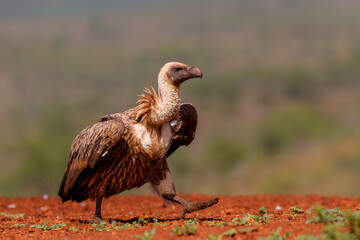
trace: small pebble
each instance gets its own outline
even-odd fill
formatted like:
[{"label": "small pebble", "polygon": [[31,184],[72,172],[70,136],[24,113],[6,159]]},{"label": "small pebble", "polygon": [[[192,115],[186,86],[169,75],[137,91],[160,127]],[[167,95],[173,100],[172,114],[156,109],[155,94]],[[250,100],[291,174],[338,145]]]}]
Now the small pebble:
[{"label": "small pebble", "polygon": [[279,211],[283,208],[281,206],[276,206],[275,210]]},{"label": "small pebble", "polygon": [[48,194],[44,194],[43,197],[44,200],[46,200],[50,197],[49,196]]},{"label": "small pebble", "polygon": [[87,204],[85,202],[81,202],[80,205],[82,207],[86,207]]},{"label": "small pebble", "polygon": [[43,206],[39,208],[41,209],[39,210],[46,212],[50,209],[49,208],[48,206]]},{"label": "small pebble", "polygon": [[16,204],[10,204],[6,206],[8,207],[6,208],[11,209],[16,208]]}]

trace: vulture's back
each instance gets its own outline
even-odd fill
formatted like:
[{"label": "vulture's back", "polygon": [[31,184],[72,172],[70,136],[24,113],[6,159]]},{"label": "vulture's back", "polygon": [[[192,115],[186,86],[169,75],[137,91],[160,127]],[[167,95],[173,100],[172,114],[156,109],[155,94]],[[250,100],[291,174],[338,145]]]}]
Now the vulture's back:
[{"label": "vulture's back", "polygon": [[58,195],[62,198],[63,201],[71,200],[79,202],[88,198],[96,198],[96,191],[92,192],[91,189],[98,185],[99,182],[105,180],[109,174],[107,171],[101,171],[100,169],[107,165],[108,170],[113,170],[114,162],[121,165],[122,162],[127,159],[121,159],[122,161],[112,161],[121,158],[128,149],[126,142],[123,138],[126,128],[122,118],[119,117],[115,118],[106,117],[98,122],[89,126],[83,130],[77,135],[72,144],[69,156],[69,161],[64,175],[61,184]]}]

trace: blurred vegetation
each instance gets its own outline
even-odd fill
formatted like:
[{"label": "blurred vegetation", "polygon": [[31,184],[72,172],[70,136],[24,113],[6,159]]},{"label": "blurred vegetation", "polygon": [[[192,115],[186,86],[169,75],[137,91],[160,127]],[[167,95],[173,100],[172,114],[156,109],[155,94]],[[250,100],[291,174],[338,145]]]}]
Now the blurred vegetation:
[{"label": "blurred vegetation", "polygon": [[[182,86],[183,101],[197,105],[199,117],[198,131],[194,142],[189,147],[178,150],[169,160],[178,191],[184,193],[194,192],[211,194],[306,193],[359,195],[360,145],[360,29],[359,2],[354,0],[334,1],[265,1],[178,1],[133,1],[126,3],[114,1],[61,1],[51,2],[36,0],[30,2],[6,1],[0,3],[0,165],[0,192],[1,196],[56,194],[66,166],[70,145],[77,133],[106,114],[123,111],[133,106],[144,87],[156,86],[156,77],[161,66],[166,62],[175,60],[197,66],[204,72],[204,79],[189,81]],[[146,187],[129,193],[148,192]]]}]

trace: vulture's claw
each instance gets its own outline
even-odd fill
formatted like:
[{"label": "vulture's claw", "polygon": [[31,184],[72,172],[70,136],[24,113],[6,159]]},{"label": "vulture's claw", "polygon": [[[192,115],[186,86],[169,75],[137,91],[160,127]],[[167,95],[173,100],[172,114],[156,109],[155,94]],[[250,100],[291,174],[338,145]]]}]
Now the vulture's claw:
[{"label": "vulture's claw", "polygon": [[185,204],[184,208],[180,214],[177,217],[178,220],[184,218],[186,213],[191,213],[191,212],[210,207],[215,204],[218,203],[219,199],[220,198],[217,198],[206,201],[194,202],[188,201],[187,204]]}]

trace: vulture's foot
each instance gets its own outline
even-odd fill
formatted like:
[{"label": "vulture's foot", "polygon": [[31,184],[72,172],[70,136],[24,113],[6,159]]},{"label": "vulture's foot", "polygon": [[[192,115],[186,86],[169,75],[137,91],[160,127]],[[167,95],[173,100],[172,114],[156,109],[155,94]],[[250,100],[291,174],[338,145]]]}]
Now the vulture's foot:
[{"label": "vulture's foot", "polygon": [[101,209],[102,197],[96,199],[96,206],[95,213],[92,220],[89,222],[99,224],[104,221],[102,218]]},{"label": "vulture's foot", "polygon": [[100,224],[100,223],[104,221],[101,216],[94,215],[92,219],[91,221],[90,219],[90,223]]},{"label": "vulture's foot", "polygon": [[184,208],[181,213],[177,216],[177,219],[182,219],[184,218],[186,213],[191,213],[191,212],[210,207],[215,204],[218,203],[219,199],[220,198],[217,198],[206,201],[194,202],[188,200],[182,201],[182,206],[183,204]]}]

